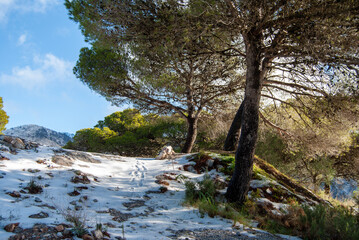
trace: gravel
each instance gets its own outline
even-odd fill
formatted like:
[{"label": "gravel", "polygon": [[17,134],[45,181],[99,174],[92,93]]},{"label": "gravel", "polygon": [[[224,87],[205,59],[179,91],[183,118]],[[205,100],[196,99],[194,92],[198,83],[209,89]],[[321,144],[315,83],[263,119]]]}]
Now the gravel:
[{"label": "gravel", "polygon": [[242,231],[234,229],[232,230],[226,230],[204,229],[191,231],[187,230],[182,230],[175,232],[171,239],[192,240],[251,240],[255,239],[260,240],[282,240],[288,238],[283,238],[272,234],[267,232],[250,229],[246,229]]}]

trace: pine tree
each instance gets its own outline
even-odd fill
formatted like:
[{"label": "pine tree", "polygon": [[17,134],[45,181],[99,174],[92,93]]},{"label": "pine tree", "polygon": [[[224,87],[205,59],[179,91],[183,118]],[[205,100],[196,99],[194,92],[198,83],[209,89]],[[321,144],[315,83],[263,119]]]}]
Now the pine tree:
[{"label": "pine tree", "polygon": [[2,131],[5,130],[5,126],[8,122],[8,118],[9,118],[6,113],[3,109],[3,101],[1,96],[0,99],[0,134],[2,134]]}]

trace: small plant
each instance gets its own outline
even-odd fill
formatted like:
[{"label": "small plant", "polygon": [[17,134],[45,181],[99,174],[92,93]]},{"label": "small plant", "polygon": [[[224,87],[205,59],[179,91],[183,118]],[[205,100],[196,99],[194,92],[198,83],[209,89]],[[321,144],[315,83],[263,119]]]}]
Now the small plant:
[{"label": "small plant", "polygon": [[86,216],[83,212],[79,212],[74,210],[67,210],[65,214],[64,213],[64,217],[67,221],[72,223],[73,225],[72,232],[75,236],[80,237],[81,237],[89,232],[88,231],[86,228]]},{"label": "small plant", "polygon": [[197,182],[187,181],[185,184],[186,188],[185,195],[185,202],[193,206],[198,207],[200,213],[203,218],[206,213],[211,217],[219,216],[224,218],[231,219],[235,222],[247,222],[246,218],[248,215],[244,208],[240,208],[239,210],[234,206],[228,203],[225,203],[218,201],[218,196],[215,183],[207,173],[201,181]]},{"label": "small plant", "polygon": [[252,191],[250,195],[251,195],[252,199],[256,200],[257,199],[261,198],[262,196],[261,195],[261,191],[258,187],[257,189]]},{"label": "small plant", "polygon": [[206,200],[214,203],[214,199],[216,194],[216,187],[214,182],[208,174],[205,174],[202,181],[197,182],[187,181],[185,184],[186,188],[185,195],[185,202],[188,202],[189,204],[193,204],[199,200]]},{"label": "small plant", "polygon": [[28,193],[33,194],[37,194],[42,192],[43,191],[43,187],[35,181],[35,178],[31,178],[30,181],[25,188],[26,189],[28,190]]},{"label": "small plant", "polygon": [[103,232],[101,233],[107,232],[108,229],[106,225],[105,227],[102,223],[97,223],[96,226],[96,230]]},{"label": "small plant", "polygon": [[125,230],[124,225],[123,223],[121,227],[122,229],[122,236],[123,240],[127,239],[125,237]]}]

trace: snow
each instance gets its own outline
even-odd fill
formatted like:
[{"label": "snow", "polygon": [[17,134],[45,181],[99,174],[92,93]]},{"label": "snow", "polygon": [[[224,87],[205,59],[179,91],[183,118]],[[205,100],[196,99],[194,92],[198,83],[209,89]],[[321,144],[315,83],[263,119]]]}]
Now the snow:
[{"label": "snow", "polygon": [[[150,158],[136,158],[99,154],[90,154],[93,158],[101,161],[101,163],[92,163],[75,160],[71,167],[61,166],[51,162],[52,157],[58,148],[40,146],[37,152],[33,150],[24,150],[15,155],[0,150],[1,155],[11,160],[0,161],[0,188],[0,239],[6,239],[13,234],[2,230],[6,224],[19,222],[21,228],[30,228],[36,223],[43,223],[54,226],[61,223],[68,223],[65,219],[66,213],[77,214],[86,220],[86,225],[93,229],[97,223],[111,223],[117,227],[108,229],[112,239],[123,236],[123,228],[126,239],[168,239],[175,231],[184,229],[188,230],[207,229],[231,230],[233,222],[226,219],[218,218],[202,217],[196,209],[182,205],[185,187],[183,183],[175,181],[169,181],[168,191],[164,193],[152,193],[159,190],[160,185],[155,183],[156,176],[165,173],[172,173],[181,174],[187,177],[200,179],[203,175],[177,170],[182,166],[189,163],[185,156],[174,160],[157,160]],[[27,185],[31,179],[44,186],[43,192],[39,194],[21,194],[21,198],[14,198],[5,193],[16,191],[20,192]],[[74,170],[79,170],[89,175],[90,183],[86,184],[70,182],[71,178],[75,176]],[[131,214],[135,216],[123,222],[113,221],[114,216],[109,215],[109,209]],[[80,186],[85,186],[89,188],[81,191],[79,196],[72,197],[67,194]],[[131,208],[127,208],[122,204],[143,200],[145,205]],[[29,218],[30,215],[38,213],[42,211],[48,213],[49,218],[37,219]],[[70,203],[74,201],[83,210],[74,211],[74,206]],[[45,164],[38,164],[36,160],[45,160]],[[28,169],[38,169],[38,172],[29,172]],[[80,198],[84,199],[84,195],[88,198],[79,203]],[[56,207],[51,209],[43,205]]]},{"label": "snow", "polygon": [[8,129],[4,131],[4,134],[11,136],[14,136],[19,137],[25,139],[29,141],[34,141],[40,143],[40,144],[55,147],[59,147],[64,145],[73,138],[73,134],[69,133],[63,133],[59,132],[40,126],[32,124],[28,125],[24,125]]}]

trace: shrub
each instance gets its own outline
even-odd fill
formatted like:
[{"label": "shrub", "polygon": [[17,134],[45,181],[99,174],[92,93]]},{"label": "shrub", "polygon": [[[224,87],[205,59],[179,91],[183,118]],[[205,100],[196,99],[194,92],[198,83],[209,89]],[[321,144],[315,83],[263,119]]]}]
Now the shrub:
[{"label": "shrub", "polygon": [[66,221],[71,222],[73,225],[72,229],[71,229],[73,234],[76,236],[81,238],[84,235],[88,233],[88,231],[86,227],[86,216],[84,212],[67,209],[63,214]]},{"label": "shrub", "polygon": [[113,131],[118,133],[121,134],[125,133],[127,131],[131,131],[140,127],[147,124],[146,120],[145,119],[137,109],[126,109],[126,110],[113,113],[108,116],[105,117],[104,121],[99,121],[97,125],[95,127],[101,128],[102,129],[106,127],[107,127]]},{"label": "shrub", "polygon": [[186,125],[185,121],[177,116],[160,116],[152,114],[146,115],[141,115],[139,111],[135,109],[128,109],[121,112],[116,112],[106,117],[103,121],[99,121],[96,127],[84,129],[77,131],[72,142],[66,143],[65,148],[95,152],[106,152],[119,153],[131,156],[138,155],[139,151],[143,155],[155,155],[163,145],[170,143],[176,150],[184,143],[186,132]]},{"label": "shrub", "polygon": [[26,189],[27,189],[30,194],[37,194],[42,192],[43,191],[43,187],[39,184],[36,182],[34,178],[31,178],[30,181],[25,188]]},{"label": "shrub", "polygon": [[341,239],[352,240],[359,239],[359,216],[355,215],[352,209],[346,207],[340,206],[331,208],[327,206],[322,205],[318,205],[314,207],[304,207],[305,215],[302,219],[302,223],[306,230],[304,233],[304,237],[311,239]]},{"label": "shrub", "polygon": [[105,127],[102,129],[96,127],[94,128],[88,128],[77,131],[74,137],[72,142],[67,143],[64,147],[67,148],[78,149],[76,150],[95,152],[103,152],[107,150],[105,146],[108,139],[117,135],[116,132],[113,131],[107,127]]},{"label": "shrub", "polygon": [[2,132],[5,128],[5,126],[8,122],[9,117],[8,116],[4,110],[3,109],[3,101],[1,96],[0,99],[0,134],[1,136]]},{"label": "shrub", "polygon": [[202,181],[197,182],[187,181],[185,184],[186,188],[185,195],[185,202],[187,202],[191,204],[195,204],[198,200],[200,201],[204,200],[208,202],[213,203],[215,198],[216,192],[216,188],[215,183],[208,174],[205,174]]}]

